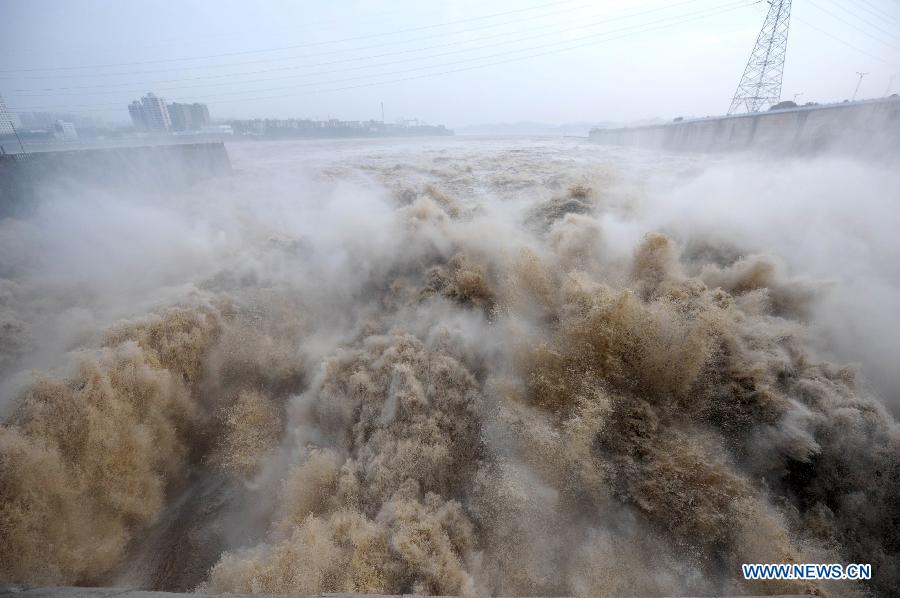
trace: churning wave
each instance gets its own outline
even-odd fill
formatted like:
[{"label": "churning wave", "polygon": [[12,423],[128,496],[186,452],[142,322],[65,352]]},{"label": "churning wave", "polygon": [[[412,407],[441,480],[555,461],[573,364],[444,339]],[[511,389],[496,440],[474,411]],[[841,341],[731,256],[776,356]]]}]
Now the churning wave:
[{"label": "churning wave", "polygon": [[[165,253],[148,241],[146,253],[190,265],[147,276],[166,293],[141,286],[135,294],[159,296],[157,301],[119,300],[114,323],[85,317],[60,358],[17,386],[0,438],[0,580],[51,585],[128,583],[148,588],[224,592],[339,592],[492,595],[597,595],[697,593],[846,593],[850,582],[743,581],[741,562],[872,562],[875,591],[887,595],[900,591],[900,430],[855,368],[832,362],[811,330],[826,288],[774,257],[696,230],[646,228],[637,213],[653,199],[611,155],[583,161],[553,146],[478,147],[449,141],[451,149],[351,149],[274,181],[291,161],[243,157],[243,173],[171,203],[152,224],[164,230],[203,220],[190,245]],[[0,288],[5,371],[27,370],[45,342],[37,323],[46,309],[67,318],[110,303],[75,293],[71,282],[49,282],[24,261],[5,266]],[[7,239],[56,215],[51,204],[30,221],[4,223]],[[642,169],[675,168],[685,177],[700,165],[669,165],[643,157]],[[115,228],[137,216],[129,212],[97,226]]]}]

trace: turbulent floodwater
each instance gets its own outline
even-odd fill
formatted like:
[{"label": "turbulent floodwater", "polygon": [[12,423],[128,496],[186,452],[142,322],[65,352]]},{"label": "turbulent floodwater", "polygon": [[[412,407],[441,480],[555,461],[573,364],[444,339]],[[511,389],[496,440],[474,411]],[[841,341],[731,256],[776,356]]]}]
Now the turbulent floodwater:
[{"label": "turbulent floodwater", "polygon": [[677,157],[599,147],[576,141],[451,139],[438,141],[239,144],[229,148],[237,173],[174,196],[121,195],[97,189],[49,196],[30,216],[0,222],[0,433],[0,581],[42,584],[108,584],[215,592],[334,592],[526,595],[601,595],[681,593],[848,593],[850,582],[743,582],[742,562],[860,562],[873,564],[872,590],[885,596],[900,593],[900,431],[891,413],[900,405],[895,367],[900,249],[895,233],[900,176],[896,165],[830,158],[764,160]]}]

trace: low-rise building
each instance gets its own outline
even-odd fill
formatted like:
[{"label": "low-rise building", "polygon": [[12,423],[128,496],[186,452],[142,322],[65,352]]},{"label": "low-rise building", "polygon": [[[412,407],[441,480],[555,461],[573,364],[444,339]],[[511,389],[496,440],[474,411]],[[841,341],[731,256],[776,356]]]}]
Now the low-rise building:
[{"label": "low-rise building", "polygon": [[60,120],[58,120],[53,126],[54,137],[59,140],[66,141],[74,141],[78,139],[77,129],[73,123]]}]

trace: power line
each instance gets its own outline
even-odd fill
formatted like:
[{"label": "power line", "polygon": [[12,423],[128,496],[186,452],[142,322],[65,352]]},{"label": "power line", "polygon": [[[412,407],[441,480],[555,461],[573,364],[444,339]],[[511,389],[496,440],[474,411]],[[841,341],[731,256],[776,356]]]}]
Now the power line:
[{"label": "power line", "polygon": [[[172,99],[177,100],[216,99],[224,96],[230,96],[251,93],[288,90],[325,84],[344,83],[374,77],[389,76],[437,68],[447,67],[471,62],[475,62],[508,55],[540,49],[596,38],[602,36],[629,30],[647,25],[641,24],[598,33],[562,41],[548,43],[501,52],[494,53],[482,56],[437,64],[392,71],[384,73],[377,73],[327,81],[312,82],[292,85],[253,90],[245,90],[219,93],[215,96],[201,96],[192,98],[182,97]],[[721,11],[721,7],[717,9],[707,9],[679,16],[678,18],[706,13],[717,14]],[[78,105],[85,107],[120,106],[122,102],[110,102]],[[725,6],[737,8],[746,4],[746,0],[738,0]],[[673,20],[670,17],[651,22],[648,24],[663,23]]]},{"label": "power line", "polygon": [[[261,69],[236,73],[230,73],[141,83],[142,88],[163,83],[200,80],[239,76],[304,68],[312,68],[330,65],[415,52],[431,49],[453,46],[457,46],[460,42],[450,42],[421,48],[413,48],[380,54],[361,57],[354,57],[319,63],[270,69]],[[686,0],[686,1],[647,11],[642,11],[613,18],[605,19],[577,27],[553,31],[556,33],[591,27],[609,22],[617,21],[697,2],[699,0]],[[135,86],[140,84],[130,83],[48,88],[31,90],[23,89],[16,89],[12,91],[49,91],[79,89],[90,89],[110,87]],[[502,37],[517,33],[513,31],[475,38],[467,41],[477,41]],[[456,34],[462,34],[486,28],[480,27],[474,29],[452,32]],[[352,49],[359,50],[382,46],[386,44],[376,44],[378,45]],[[520,38],[506,43],[510,43],[531,38]],[[542,37],[553,33],[536,36],[532,38]],[[539,26],[538,30],[549,28]],[[432,36],[418,39],[432,39]],[[495,26],[491,24],[488,28]],[[326,52],[330,54],[335,52]]]},{"label": "power line", "polygon": [[[308,92],[246,98],[235,98],[228,100],[213,100],[213,104],[220,103],[239,102],[302,96],[318,93],[324,93],[350,90],[433,77],[483,68],[540,57],[625,38],[635,35],[664,29],[684,23],[708,18],[757,4],[759,0],[751,2],[733,3],[725,7],[693,13],[687,18],[681,17],[677,22],[670,22],[672,18],[656,21],[657,26],[647,28],[645,23],[643,29],[614,37],[592,41],[587,41],[564,47],[491,62],[435,72],[349,86],[315,90]],[[486,59],[509,54],[538,49],[581,40],[586,40],[635,28],[634,26],[552,44],[548,44],[485,56],[479,58],[453,62],[445,64],[380,74],[371,76],[381,76],[405,73],[426,68],[436,68]],[[88,105],[98,108],[83,110],[62,106],[41,108],[47,110],[66,110],[72,112],[101,112],[100,106],[121,106],[118,103]],[[342,80],[321,82],[300,86],[319,85],[327,85],[367,77],[358,77]],[[262,90],[255,90],[261,92],[295,88],[299,86]]]},{"label": "power line", "polygon": [[848,21],[837,14],[821,6],[818,3],[813,2],[809,3],[815,8],[829,15],[833,18],[860,32],[872,39],[895,49],[900,49],[900,47],[895,46],[893,42],[886,41],[874,35],[870,32]]},{"label": "power line", "polygon": [[388,32],[375,33],[334,40],[329,40],[270,48],[221,53],[202,56],[186,57],[117,63],[55,67],[46,67],[22,69],[0,69],[0,72],[12,73],[17,72],[38,72],[47,71],[92,69],[137,66],[147,64],[158,64],[234,56],[273,52],[291,49],[295,49],[361,40],[426,30],[471,22],[513,14],[532,11],[547,7],[573,3],[578,0],[557,0],[557,1],[530,7],[494,13],[446,22],[401,29]]},{"label": "power line", "polygon": [[[381,47],[406,44],[424,40],[431,40],[437,37],[453,36],[522,22],[524,20],[515,20],[502,23],[493,23],[483,26],[466,30],[438,32],[425,36],[411,39],[395,40],[364,46],[349,48],[342,48],[321,52],[303,54],[298,56],[291,56],[207,65],[196,65],[181,67],[169,67],[161,69],[104,73],[45,75],[40,76],[16,77],[18,79],[37,80],[71,78],[77,79],[107,77],[116,77],[185,71],[191,71],[233,67],[265,63],[277,63],[287,60],[291,60],[353,52]],[[206,78],[220,78],[231,74],[208,75]],[[270,70],[284,70],[296,67],[284,67],[280,69],[267,69]],[[0,75],[0,78],[13,78],[9,75]],[[505,32],[497,35],[499,36],[511,34]]]},{"label": "power line", "polygon": [[[429,73],[421,75],[338,88],[318,90],[300,95],[310,95],[310,93],[324,93],[357,89],[387,84],[421,79],[448,74],[468,71],[477,69],[550,55],[629,37],[636,33],[632,33],[615,37],[592,42],[587,42],[564,48],[497,61],[485,64],[466,67],[434,73]],[[757,4],[762,0],[755,0],[751,2],[733,6],[699,16],[682,20],[676,23],[654,27],[635,32],[639,34],[665,29],[672,26],[715,16]],[[242,98],[234,100],[225,100],[216,103],[223,103],[231,101],[256,101],[266,99],[272,99],[280,97],[297,97],[298,94],[284,94],[280,96],[274,96],[251,98]]]},{"label": "power line", "polygon": [[[283,61],[344,53],[433,39],[437,37],[454,36],[510,24],[522,23],[521,19],[498,24],[493,23],[486,26],[434,34],[427,36],[405,40],[397,40],[353,48],[347,48],[296,56],[212,65],[201,67],[171,68],[146,71],[118,73],[103,73],[92,75],[74,75],[70,77],[78,78],[104,76],[113,76],[140,75],[154,73],[169,73],[174,71],[216,68]],[[457,45],[459,42],[454,41],[423,48],[412,48],[362,57],[357,56],[321,63],[305,64],[237,72],[144,82],[144,86],[154,86],[167,83],[236,77],[248,74],[275,72],[322,66],[408,53],[430,49]],[[26,89],[16,89],[12,91],[50,91],[80,89],[91,89],[130,86],[136,84],[129,82],[48,88]],[[475,38],[475,41],[498,38],[518,33],[518,31],[508,31],[492,35]],[[41,76],[34,79],[60,78],[53,76]],[[581,8],[586,5],[582,5],[575,8]]]},{"label": "power line", "polygon": [[[532,16],[524,19],[516,19],[462,30],[430,33],[426,36],[411,39],[390,41],[353,48],[337,49],[294,57],[270,58],[221,64],[178,67],[169,67],[162,69],[108,73],[43,75],[39,76],[15,77],[19,79],[40,80],[44,79],[114,77],[140,75],[156,73],[170,73],[174,71],[194,71],[200,69],[206,69],[276,62],[298,58],[305,58],[330,55],[427,40],[432,40],[436,37],[454,36],[534,20]],[[620,18],[629,18],[650,12],[665,10],[692,3],[698,0],[688,0],[647,11],[639,11]],[[163,82],[177,82],[185,80],[197,80],[238,76],[243,73],[232,74],[221,74],[162,81]],[[556,10],[553,14],[565,13],[596,5],[594,2]],[[256,70],[256,72],[271,72],[305,67],[305,65]],[[481,38],[486,39],[508,35],[516,32],[503,32],[498,34]],[[113,86],[126,86],[130,83],[106,84]],[[11,78],[11,76],[0,74],[0,78]],[[82,88],[103,87],[99,86],[82,86]],[[624,12],[620,10],[610,13],[614,14]],[[63,88],[51,88],[44,90],[65,89]]]},{"label": "power line", "polygon": [[853,2],[857,7],[867,12],[871,15],[877,18],[893,21],[898,25],[900,25],[900,16],[895,16],[883,11],[879,8],[867,0],[858,0]]},{"label": "power line", "polygon": [[[183,36],[164,37],[156,39],[151,43],[136,46],[140,49],[156,49],[169,46],[174,42],[187,42],[191,44],[198,42],[228,38],[234,38],[248,33],[247,27],[242,27],[228,31],[221,31],[213,35],[207,35],[197,36],[193,35],[186,41]],[[401,14],[405,17],[412,15],[434,17],[444,13],[432,9],[423,11],[419,10],[411,11],[408,7],[396,8],[388,10],[378,10],[373,12],[359,13],[354,10],[353,16],[357,22],[367,22],[376,17]],[[314,21],[305,21],[297,27],[292,25],[291,30],[293,34],[317,30],[328,29],[334,30],[329,25],[339,24],[346,25],[348,21],[346,13],[332,18],[325,18]],[[265,35],[270,32],[256,29],[256,35]],[[473,4],[473,0],[467,0],[464,4]],[[135,49],[134,45],[128,44],[128,49]],[[115,48],[109,50],[115,53]]]},{"label": "power line", "polygon": [[824,30],[817,26],[794,15],[793,20],[797,21],[812,29],[817,31],[854,50],[862,54],[896,68],[897,63],[892,62],[873,54],[854,45],[829,32]]},{"label": "power line", "polygon": [[839,9],[876,30],[896,40],[900,39],[900,35],[895,32],[883,29],[878,25],[861,16],[856,12],[849,9],[842,4],[835,2],[831,2]]},{"label": "power line", "polygon": [[[132,76],[159,73],[170,73],[178,71],[194,71],[200,69],[211,69],[265,63],[279,62],[299,58],[306,58],[320,56],[325,56],[388,46],[404,44],[425,40],[432,40],[436,37],[453,36],[520,23],[533,20],[534,16],[523,19],[515,19],[497,23],[490,23],[477,27],[459,30],[442,32],[432,32],[425,36],[415,38],[394,40],[352,48],[341,48],[296,56],[276,57],[228,63],[207,65],[171,66],[159,69],[105,73],[103,72],[83,74],[59,74],[19,77],[16,79],[40,80],[49,79],[72,78],[78,79],[87,78]],[[563,9],[556,10],[553,14],[569,13],[595,4],[587,3]],[[0,78],[11,78],[11,75],[3,75],[0,70]],[[214,78],[230,75],[222,74],[208,76]],[[541,17],[546,15],[537,15]]]},{"label": "power line", "polygon": [[[174,42],[186,42],[190,44],[226,38],[234,38],[240,35],[249,33],[247,26],[227,31],[219,31],[212,35],[191,35],[190,39],[184,39],[184,36],[156,37],[153,42],[137,45],[129,42],[126,47],[130,50],[141,49],[156,49],[170,45]],[[396,8],[389,10],[381,10],[373,12],[353,14],[357,21],[369,19],[380,16],[402,14],[407,17],[411,14],[430,17],[439,14],[439,11],[432,10],[411,12],[408,8]],[[315,30],[336,23],[346,25],[348,18],[345,14],[338,17],[321,19],[314,21],[306,21],[295,27],[292,23],[291,32],[294,33]],[[18,47],[13,49],[13,53],[33,53],[39,50],[33,47],[26,48]],[[74,50],[84,50],[86,46],[82,45],[78,47],[70,47],[65,51]],[[264,35],[270,32],[257,29],[254,33],[258,35]],[[109,52],[115,53],[117,48],[103,48]],[[468,0],[467,4],[473,4],[472,0]]]},{"label": "power line", "polygon": [[[654,9],[618,17],[605,19],[573,27],[554,30],[550,32],[476,46],[471,46],[446,52],[370,65],[363,65],[340,69],[333,69],[328,73],[335,73],[407,63],[411,60],[420,60],[467,53],[482,49],[544,38],[553,35],[591,28],[617,21],[658,12],[663,9]],[[366,57],[356,57],[303,66],[306,68],[313,68],[330,65],[421,51],[459,45],[458,43],[446,43],[427,47],[404,50]],[[180,86],[176,88],[159,88],[152,82],[125,84],[132,86],[130,93],[140,93],[145,89],[153,88],[158,92],[197,88],[204,88],[225,85],[234,85],[234,80],[220,83],[207,83],[196,85]],[[98,91],[87,91],[75,93],[36,94],[18,93],[18,97],[55,97],[61,95],[109,95],[120,92]],[[244,83],[256,83],[280,80],[289,80],[304,76],[317,75],[322,73],[303,74],[241,81]],[[261,71],[231,74],[231,77],[270,71],[274,69],[267,69]],[[698,0],[688,0],[672,6],[681,6],[693,3]],[[494,35],[475,39],[491,39],[498,36]],[[102,86],[87,86],[88,89],[102,88]],[[84,89],[80,88],[58,88],[61,89]],[[187,78],[188,82],[196,78]]]}]

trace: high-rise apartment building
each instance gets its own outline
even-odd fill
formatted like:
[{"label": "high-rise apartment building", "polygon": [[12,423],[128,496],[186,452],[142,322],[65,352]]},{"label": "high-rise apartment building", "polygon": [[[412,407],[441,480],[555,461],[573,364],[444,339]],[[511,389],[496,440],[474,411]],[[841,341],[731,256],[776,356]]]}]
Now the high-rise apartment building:
[{"label": "high-rise apartment building", "polygon": [[136,127],[156,131],[167,131],[172,129],[172,123],[165,100],[150,92],[138,101],[134,101],[128,107],[131,118]]},{"label": "high-rise apartment building", "polygon": [[140,101],[135,100],[129,104],[128,109],[131,120],[134,126],[139,129],[145,128],[145,120],[144,122],[142,107]]},{"label": "high-rise apartment building", "polygon": [[195,103],[191,104],[173,103],[167,106],[168,111],[172,122],[172,129],[176,131],[194,131],[202,129],[210,124],[210,118],[208,108],[205,104]]}]

